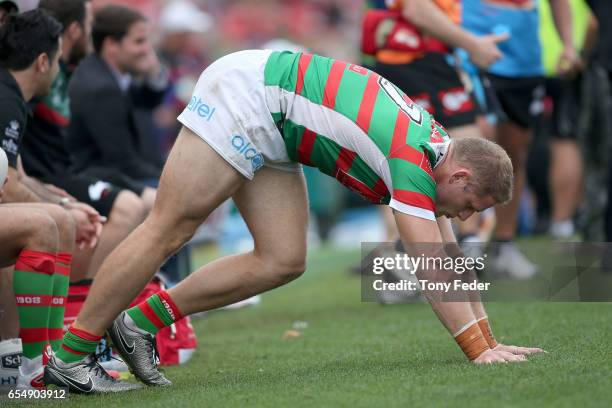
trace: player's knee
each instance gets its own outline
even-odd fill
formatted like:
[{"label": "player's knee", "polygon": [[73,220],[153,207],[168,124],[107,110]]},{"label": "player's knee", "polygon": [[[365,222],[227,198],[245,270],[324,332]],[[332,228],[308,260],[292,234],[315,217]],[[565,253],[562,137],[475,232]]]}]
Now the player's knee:
[{"label": "player's knee", "polygon": [[267,263],[269,268],[277,279],[279,279],[282,283],[286,283],[296,279],[302,275],[306,268],[306,264],[305,257],[297,254],[276,254],[267,257]]},{"label": "player's knee", "polygon": [[33,249],[46,252],[57,252],[58,248],[59,233],[56,221],[46,212],[38,210],[31,210],[23,221],[24,234],[23,241],[23,246],[27,248]]},{"label": "player's knee", "polygon": [[131,191],[123,190],[117,197],[110,214],[109,221],[125,227],[129,229],[132,229],[143,221],[146,215],[146,211],[145,206],[141,198]]},{"label": "player's knee", "polygon": [[154,209],[147,217],[144,222],[144,227],[147,231],[148,237],[156,243],[157,248],[166,256],[174,254],[184,245],[189,241],[194,234],[199,224],[193,220],[185,218],[178,218],[166,213],[160,212]]},{"label": "player's knee", "polygon": [[44,211],[52,218],[56,225],[59,236],[60,244],[63,242],[70,245],[74,240],[76,229],[76,222],[70,213],[59,206],[55,205],[49,205],[44,207]]}]

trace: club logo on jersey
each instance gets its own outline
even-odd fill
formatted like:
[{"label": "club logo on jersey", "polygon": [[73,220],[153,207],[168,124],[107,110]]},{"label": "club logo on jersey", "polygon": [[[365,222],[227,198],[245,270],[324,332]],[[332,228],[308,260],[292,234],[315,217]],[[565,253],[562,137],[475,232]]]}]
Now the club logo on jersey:
[{"label": "club logo on jersey", "polygon": [[378,82],[379,86],[383,89],[390,99],[394,101],[402,111],[406,113],[410,118],[414,122],[420,126],[422,122],[422,113],[418,105],[414,104],[414,102],[400,92],[393,84],[383,77],[379,77]]},{"label": "club logo on jersey", "polygon": [[457,88],[449,89],[439,92],[439,98],[442,102],[444,113],[448,115],[452,115],[469,111],[474,109],[472,100],[466,92],[464,88],[461,87]]},{"label": "club logo on jersey", "polygon": [[197,113],[197,115],[203,118],[208,122],[212,117],[214,113],[216,108],[212,107],[204,102],[200,97],[193,96],[187,106],[187,110]]},{"label": "club logo on jersey", "polygon": [[5,129],[5,136],[15,139],[19,139],[19,131],[20,125],[18,121],[16,120],[11,120],[8,125]]},{"label": "club logo on jersey", "polygon": [[231,141],[232,147],[239,153],[247,160],[251,161],[252,166],[252,170],[255,172],[262,167],[264,163],[264,159],[262,154],[257,151],[252,144],[243,137],[239,135],[234,135]]}]

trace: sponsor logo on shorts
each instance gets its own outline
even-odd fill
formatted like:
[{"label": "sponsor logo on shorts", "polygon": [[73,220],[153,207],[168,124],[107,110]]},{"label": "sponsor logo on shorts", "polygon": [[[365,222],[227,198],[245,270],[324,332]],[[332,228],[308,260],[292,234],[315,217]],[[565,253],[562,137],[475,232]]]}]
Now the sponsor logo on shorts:
[{"label": "sponsor logo on shorts", "polygon": [[239,135],[234,135],[231,140],[232,146],[235,150],[241,154],[245,159],[251,161],[253,171],[256,171],[263,166],[264,160],[262,154],[257,151],[252,144],[243,137]]},{"label": "sponsor logo on shorts", "polygon": [[474,109],[473,103],[471,99],[464,89],[462,87],[460,88],[449,89],[439,92],[439,99],[441,100],[444,110],[444,114],[451,115],[466,112]]},{"label": "sponsor logo on shorts", "polygon": [[207,121],[210,121],[215,111],[215,108],[205,103],[200,97],[193,96],[190,101],[187,107],[189,111],[197,113],[197,115],[203,118]]},{"label": "sponsor logo on shorts", "polygon": [[97,181],[96,183],[89,185],[88,189],[88,193],[91,201],[98,201],[102,198],[106,196],[112,189],[112,185],[107,182],[103,181]]}]

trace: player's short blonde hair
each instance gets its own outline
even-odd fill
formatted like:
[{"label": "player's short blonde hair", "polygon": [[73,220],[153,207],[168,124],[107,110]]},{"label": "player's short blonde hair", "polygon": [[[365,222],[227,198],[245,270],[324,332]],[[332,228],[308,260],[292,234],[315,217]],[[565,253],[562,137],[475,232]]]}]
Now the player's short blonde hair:
[{"label": "player's short blonde hair", "polygon": [[495,143],[479,137],[463,137],[461,138],[453,139],[451,155],[453,161],[472,170],[474,179],[470,184],[474,186],[476,194],[482,197],[489,195],[493,197],[497,203],[506,203],[512,198],[513,178],[513,167],[510,158],[506,152],[502,147]]}]

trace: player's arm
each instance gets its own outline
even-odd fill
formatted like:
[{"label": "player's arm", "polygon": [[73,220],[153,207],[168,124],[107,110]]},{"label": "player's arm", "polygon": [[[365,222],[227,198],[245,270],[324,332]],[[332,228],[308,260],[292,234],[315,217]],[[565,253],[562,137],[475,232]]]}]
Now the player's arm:
[{"label": "player's arm", "polygon": [[573,31],[572,12],[568,0],[549,0],[551,8],[552,14],[556,29],[563,45],[563,49],[560,55],[557,65],[557,72],[562,75],[570,75],[576,72],[580,64],[580,60],[573,42]]},{"label": "player's arm", "polygon": [[479,37],[472,34],[453,22],[432,0],[403,0],[402,16],[423,32],[453,47],[457,47],[465,49],[470,55],[470,57],[475,64],[482,68],[486,68],[500,58],[502,55],[495,43],[507,40],[507,35],[491,35]]},{"label": "player's arm", "polygon": [[[423,288],[423,292],[438,318],[451,334],[468,358],[476,364],[512,361],[522,361],[524,357],[491,350],[481,331],[476,318],[472,310],[468,295],[465,293],[454,291],[456,298],[451,301],[444,301],[443,297],[444,293]],[[447,257],[442,244],[442,237],[436,222],[394,211],[395,218],[400,236],[407,252],[423,254],[425,258]],[[419,280],[426,280],[430,282],[452,282],[459,277],[454,271],[438,270],[429,270],[422,268],[416,272]]]},{"label": "player's arm", "polygon": [[8,178],[4,187],[3,201],[8,203],[27,202],[42,202],[42,199],[24,183],[22,174],[11,164],[8,170]]},{"label": "player's arm", "polygon": [[[470,291],[468,294],[470,300],[469,303],[473,314],[490,348],[497,351],[504,351],[519,355],[526,355],[544,351],[540,348],[536,348],[504,345],[497,342],[491,328],[485,309],[478,291]],[[460,257],[464,256],[463,251],[457,243],[452,227],[450,219],[443,217],[438,217],[437,222],[441,236],[445,244],[446,250],[450,256],[456,256]],[[464,279],[468,282],[477,282],[478,278],[474,270],[470,269],[463,274]]]},{"label": "player's arm", "polygon": [[56,194],[52,192],[48,189],[41,183],[37,180],[27,175],[24,169],[22,164],[21,157],[18,157],[17,170],[19,173],[21,181],[27,188],[39,197],[38,201],[43,202],[59,204],[62,201],[63,197]]}]

